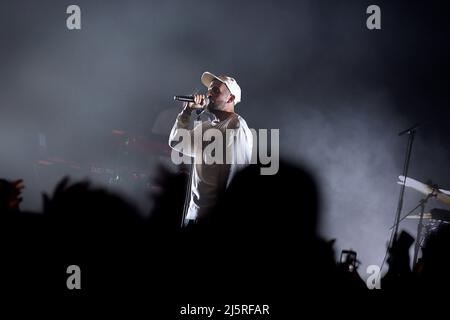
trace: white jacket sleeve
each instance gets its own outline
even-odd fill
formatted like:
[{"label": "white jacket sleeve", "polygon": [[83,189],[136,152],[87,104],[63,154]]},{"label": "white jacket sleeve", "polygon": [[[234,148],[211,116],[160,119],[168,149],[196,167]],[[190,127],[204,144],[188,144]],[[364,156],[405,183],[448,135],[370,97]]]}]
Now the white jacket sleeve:
[{"label": "white jacket sleeve", "polygon": [[185,108],[177,117],[169,136],[169,146],[173,149],[186,155],[194,158],[195,153],[194,146],[194,140],[195,134],[194,134],[197,130],[201,130],[201,124],[196,125],[193,129],[189,129],[190,119],[192,113]]}]

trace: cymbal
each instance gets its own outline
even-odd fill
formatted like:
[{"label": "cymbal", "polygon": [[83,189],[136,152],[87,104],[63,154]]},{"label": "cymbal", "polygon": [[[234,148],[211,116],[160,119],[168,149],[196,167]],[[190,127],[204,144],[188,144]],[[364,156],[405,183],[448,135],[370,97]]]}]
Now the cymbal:
[{"label": "cymbal", "polygon": [[431,194],[435,197],[441,202],[450,206],[450,191],[443,189],[438,189],[414,179],[409,177],[399,176],[399,180],[401,180],[396,183],[402,185],[404,182],[406,187],[409,187],[413,189],[418,191],[427,196]]},{"label": "cymbal", "polygon": [[[409,215],[405,218],[408,219],[420,219],[420,215]],[[424,213],[423,218],[424,219],[432,219],[432,214],[430,213]]]},{"label": "cymbal", "polygon": [[[424,219],[430,219],[443,221],[450,222],[450,211],[436,208],[429,211],[431,212],[424,213],[423,218]],[[414,214],[416,215],[409,215],[405,218],[407,219],[420,219],[420,215],[418,214]]]}]

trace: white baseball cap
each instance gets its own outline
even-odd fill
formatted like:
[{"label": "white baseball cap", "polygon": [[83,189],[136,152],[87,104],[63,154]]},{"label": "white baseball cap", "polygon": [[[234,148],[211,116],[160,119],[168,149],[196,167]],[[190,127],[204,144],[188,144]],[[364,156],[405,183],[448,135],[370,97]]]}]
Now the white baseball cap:
[{"label": "white baseball cap", "polygon": [[241,89],[234,78],[229,77],[225,75],[221,75],[217,76],[209,72],[204,72],[201,77],[201,81],[205,86],[209,88],[210,85],[213,80],[217,80],[225,84],[229,90],[231,94],[233,94],[235,98],[234,101],[235,105],[241,101]]}]

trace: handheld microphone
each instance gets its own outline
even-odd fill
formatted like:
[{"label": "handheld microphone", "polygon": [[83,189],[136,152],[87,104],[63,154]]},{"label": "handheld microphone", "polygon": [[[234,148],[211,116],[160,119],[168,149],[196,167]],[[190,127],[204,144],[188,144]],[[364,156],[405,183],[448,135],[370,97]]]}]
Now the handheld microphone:
[{"label": "handheld microphone", "polygon": [[180,95],[176,95],[175,97],[174,95],[174,100],[178,101],[191,102],[195,102],[193,96],[186,96]]},{"label": "handheld microphone", "polygon": [[[178,96],[174,96],[174,100],[179,101],[187,102],[191,102],[195,103],[194,97],[192,96],[188,96],[176,95]],[[198,105],[194,104],[194,108],[197,108],[202,109],[209,105],[209,101],[208,97],[205,97],[205,98],[202,105]]]}]

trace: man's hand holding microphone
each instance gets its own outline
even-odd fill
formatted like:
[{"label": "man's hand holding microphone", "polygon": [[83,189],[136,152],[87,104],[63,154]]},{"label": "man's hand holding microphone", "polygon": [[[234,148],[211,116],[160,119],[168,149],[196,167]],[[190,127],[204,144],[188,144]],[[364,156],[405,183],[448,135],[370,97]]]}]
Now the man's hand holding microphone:
[{"label": "man's hand holding microphone", "polygon": [[188,107],[194,109],[204,109],[207,105],[209,102],[208,98],[204,95],[198,94],[196,94],[192,96],[194,100],[193,102],[188,102]]},{"label": "man's hand holding microphone", "polygon": [[209,98],[205,95],[199,94],[195,94],[191,96],[176,96],[175,95],[174,100],[183,101],[186,103],[182,106],[188,111],[192,111],[195,109],[197,110],[206,108],[206,107],[209,103]]}]

